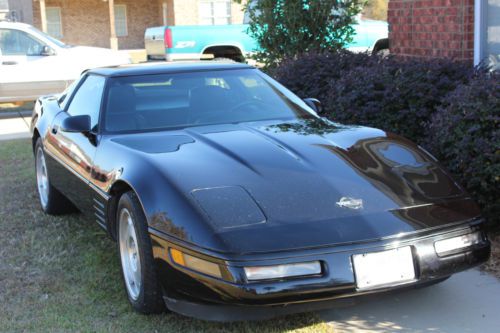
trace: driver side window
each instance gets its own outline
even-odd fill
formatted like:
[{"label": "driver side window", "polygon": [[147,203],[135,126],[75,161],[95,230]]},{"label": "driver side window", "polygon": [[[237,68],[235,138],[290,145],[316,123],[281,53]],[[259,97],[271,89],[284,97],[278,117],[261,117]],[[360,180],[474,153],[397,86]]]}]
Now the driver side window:
[{"label": "driver side window", "polygon": [[74,81],[65,89],[61,95],[58,100],[59,105],[61,109],[65,109],[68,103],[73,92],[78,85],[82,78],[81,78]]},{"label": "driver side window", "polygon": [[37,40],[31,37],[26,33],[22,31],[11,29],[0,29],[0,48],[4,56],[11,55],[38,56],[42,54],[44,45]]},{"label": "driver side window", "polygon": [[88,75],[78,89],[70,103],[67,111],[71,116],[82,115],[89,115],[91,119],[91,127],[93,131],[97,131],[97,128],[101,106],[102,97],[105,84],[105,77],[94,75]]}]

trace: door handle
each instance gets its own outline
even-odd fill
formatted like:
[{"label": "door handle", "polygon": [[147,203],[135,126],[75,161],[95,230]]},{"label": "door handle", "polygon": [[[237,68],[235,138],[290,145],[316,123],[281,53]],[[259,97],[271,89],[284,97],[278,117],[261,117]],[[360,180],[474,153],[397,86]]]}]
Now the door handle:
[{"label": "door handle", "polygon": [[4,61],[3,60],[2,65],[15,65],[19,63],[15,61],[14,61]]},{"label": "door handle", "polygon": [[51,131],[53,134],[57,134],[58,130],[58,126],[53,126]]}]

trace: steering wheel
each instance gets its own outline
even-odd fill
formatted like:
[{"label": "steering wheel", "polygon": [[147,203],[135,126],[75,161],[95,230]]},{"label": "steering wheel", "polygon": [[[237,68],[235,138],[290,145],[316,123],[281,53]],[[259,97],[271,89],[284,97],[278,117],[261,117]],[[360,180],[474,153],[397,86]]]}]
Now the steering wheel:
[{"label": "steering wheel", "polygon": [[[261,101],[256,99],[251,99],[253,100],[249,100],[241,102],[234,106],[230,108],[229,112],[234,112],[239,111],[245,106],[250,106],[248,105],[254,106],[258,106],[259,104],[262,106],[267,106],[267,104]],[[255,108],[254,110],[251,111],[255,111]]]},{"label": "steering wheel", "polygon": [[209,112],[205,112],[201,115],[199,115],[193,120],[193,124],[202,124],[206,122],[208,122],[209,123],[220,119],[221,114],[225,113],[224,112],[218,111],[211,111]]},{"label": "steering wheel", "polygon": [[[248,109],[243,109],[244,105],[245,106],[251,105],[256,106],[259,104],[263,106],[267,106],[267,104],[261,101],[257,100],[248,100],[237,104],[226,111],[214,111],[206,112],[202,115],[197,117],[193,124],[200,124],[204,122],[213,122],[221,119],[221,115],[235,113],[240,113],[243,111],[248,112]],[[251,111],[255,112],[256,111],[261,111],[258,109],[252,109]]]}]

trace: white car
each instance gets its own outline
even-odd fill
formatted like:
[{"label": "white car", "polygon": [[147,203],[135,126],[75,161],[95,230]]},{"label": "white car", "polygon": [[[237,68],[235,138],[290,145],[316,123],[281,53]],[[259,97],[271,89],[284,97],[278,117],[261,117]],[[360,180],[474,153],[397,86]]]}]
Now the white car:
[{"label": "white car", "polygon": [[91,68],[126,64],[131,63],[129,55],[125,53],[103,48],[67,45],[56,39],[27,24],[10,22],[0,22],[0,102],[30,101],[35,100],[42,95],[62,92],[68,85],[80,76],[82,72]]}]

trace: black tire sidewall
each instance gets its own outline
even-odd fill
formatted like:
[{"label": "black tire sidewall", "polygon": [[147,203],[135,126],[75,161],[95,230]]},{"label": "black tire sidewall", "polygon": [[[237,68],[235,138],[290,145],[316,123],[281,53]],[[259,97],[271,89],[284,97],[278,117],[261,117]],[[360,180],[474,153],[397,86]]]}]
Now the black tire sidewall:
[{"label": "black tire sidewall", "polygon": [[47,202],[45,206],[42,203],[42,202],[39,191],[38,177],[36,173],[37,171],[37,166],[38,168],[37,161],[38,152],[41,148],[42,153],[46,162],[46,156],[45,152],[41,138],[38,138],[35,145],[34,156],[35,154],[35,170],[37,190],[38,199],[41,209],[46,213],[50,213],[50,210],[52,198],[52,187],[50,181],[50,176],[48,170],[49,169],[46,169],[47,175],[48,191],[47,189]]},{"label": "black tire sidewall", "polygon": [[[76,207],[60,192],[52,185],[51,181],[50,170],[47,165],[47,155],[41,138],[38,138],[35,144],[34,152],[35,164],[36,189],[39,202],[41,208],[46,214],[55,215],[59,215],[73,212],[77,211]],[[48,183],[47,198],[47,202],[45,207],[42,204],[38,187],[38,180],[36,175],[37,159],[37,154],[39,149],[41,149],[43,153],[46,165],[47,179]]]},{"label": "black tire sidewall", "polygon": [[[131,192],[127,192],[121,196],[118,203],[116,219],[116,224],[117,244],[123,284],[128,298],[134,309],[139,312],[144,313],[157,313],[162,311],[164,307],[159,286],[153,259],[151,242],[144,213],[135,193]],[[124,274],[123,265],[121,258],[121,254],[119,234],[120,230],[120,223],[119,219],[121,212],[125,207],[130,214],[136,234],[140,259],[141,277],[141,283],[139,295],[135,301],[131,296],[128,291]]]}]

